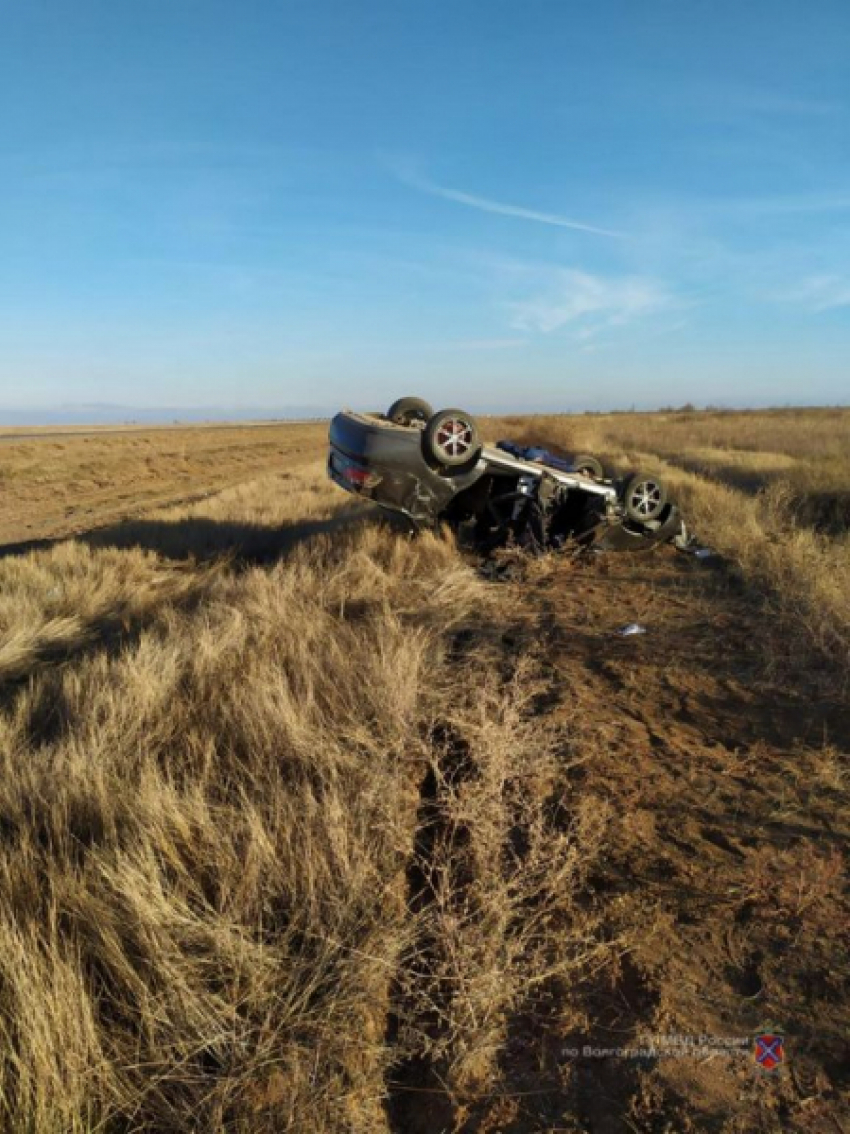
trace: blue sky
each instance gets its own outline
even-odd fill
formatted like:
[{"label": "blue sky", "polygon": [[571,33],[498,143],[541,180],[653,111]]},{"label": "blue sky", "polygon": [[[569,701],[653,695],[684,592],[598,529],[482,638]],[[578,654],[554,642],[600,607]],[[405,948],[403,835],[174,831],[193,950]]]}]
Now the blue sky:
[{"label": "blue sky", "polygon": [[850,7],[845,0],[687,0],[427,0],[292,0],[0,0],[0,414],[104,402],[137,407],[207,407],[247,413],[291,407],[331,410],[341,403],[380,407],[402,392],[475,409],[645,408],[687,402],[744,405],[846,402],[850,381]]}]

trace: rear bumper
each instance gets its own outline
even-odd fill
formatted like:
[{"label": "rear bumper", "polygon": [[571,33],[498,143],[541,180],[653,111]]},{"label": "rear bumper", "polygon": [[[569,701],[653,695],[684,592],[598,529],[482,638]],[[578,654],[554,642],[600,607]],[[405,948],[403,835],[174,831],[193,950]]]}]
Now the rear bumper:
[{"label": "rear bumper", "polygon": [[340,487],[357,495],[371,498],[381,479],[380,475],[362,463],[332,447],[329,452],[327,470],[329,478]]},{"label": "rear bumper", "polygon": [[348,491],[371,500],[389,510],[403,515],[417,525],[434,525],[455,496],[476,481],[484,470],[484,466],[460,473],[451,474],[431,467],[423,456],[421,430],[390,425],[376,419],[343,411],[331,420],[329,438],[328,476],[338,485]]}]

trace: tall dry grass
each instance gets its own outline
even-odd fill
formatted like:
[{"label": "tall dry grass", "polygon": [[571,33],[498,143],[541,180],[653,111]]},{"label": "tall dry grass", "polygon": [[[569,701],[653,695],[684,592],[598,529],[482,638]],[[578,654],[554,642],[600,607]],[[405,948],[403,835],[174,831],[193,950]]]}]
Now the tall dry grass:
[{"label": "tall dry grass", "polygon": [[[579,974],[600,949],[592,921],[573,908],[574,888],[599,848],[605,816],[590,804],[566,827],[544,803],[564,794],[551,736],[531,723],[527,692],[536,686],[529,660],[494,669],[489,654],[499,601],[447,541],[431,535],[412,542],[340,513],[340,497],[309,468],[288,479],[269,478],[194,507],[49,551],[0,562],[3,678],[0,734],[0,1128],[14,1132],[244,1130],[398,1130],[410,1059],[428,1063],[451,1099],[499,1077],[496,1049],[523,997],[571,969]],[[558,936],[543,935],[542,924],[560,917]],[[474,627],[483,644],[457,649]],[[246,537],[242,558],[223,553]],[[439,837],[428,834],[436,805]]]},{"label": "tall dry grass", "polygon": [[846,458],[850,436],[850,408],[814,408],[741,411],[665,411],[654,413],[607,413],[576,415],[538,415],[528,418],[502,418],[502,422],[537,431],[554,426],[569,429],[574,437],[593,448],[614,439],[620,447],[638,450],[656,449],[672,454],[685,453],[696,448],[746,452],[783,453],[808,462],[823,456]]}]

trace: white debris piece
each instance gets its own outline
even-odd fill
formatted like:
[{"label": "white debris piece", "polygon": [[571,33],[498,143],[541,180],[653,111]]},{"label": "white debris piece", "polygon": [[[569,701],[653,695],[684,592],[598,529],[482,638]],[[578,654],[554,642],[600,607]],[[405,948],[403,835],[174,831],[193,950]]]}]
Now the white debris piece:
[{"label": "white debris piece", "polygon": [[638,623],[630,623],[618,629],[617,632],[619,635],[624,637],[628,636],[639,635],[647,633],[647,628]]}]

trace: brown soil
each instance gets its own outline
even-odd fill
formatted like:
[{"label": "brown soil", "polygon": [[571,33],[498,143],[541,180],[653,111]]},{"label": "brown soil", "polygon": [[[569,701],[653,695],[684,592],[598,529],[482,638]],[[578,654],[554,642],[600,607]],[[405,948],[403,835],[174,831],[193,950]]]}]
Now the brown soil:
[{"label": "brown soil", "polygon": [[[441,1093],[434,1067],[407,1068],[390,1099],[394,1131],[593,1131],[840,1131],[850,1129],[850,1049],[847,1006],[850,905],[844,883],[849,829],[843,764],[850,744],[850,706],[829,694],[830,678],[811,658],[790,656],[759,600],[726,570],[663,549],[653,554],[532,565],[517,586],[517,608],[527,612],[505,637],[506,647],[539,639],[552,689],[540,725],[562,722],[569,738],[563,756],[582,759],[573,772],[572,795],[563,799],[565,819],[588,795],[608,804],[612,815],[607,851],[581,896],[587,909],[601,916],[617,956],[580,988],[544,988],[513,1020],[500,1062],[505,1081],[499,1094],[450,1100]],[[584,1048],[647,1047],[652,1036],[747,1040],[737,1054],[691,1052],[642,1058],[582,1053]],[[763,1031],[784,1034],[786,1064],[770,1075],[755,1065],[752,1038]],[[646,635],[623,638],[616,631],[636,619],[647,627]]]}]

